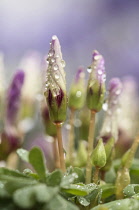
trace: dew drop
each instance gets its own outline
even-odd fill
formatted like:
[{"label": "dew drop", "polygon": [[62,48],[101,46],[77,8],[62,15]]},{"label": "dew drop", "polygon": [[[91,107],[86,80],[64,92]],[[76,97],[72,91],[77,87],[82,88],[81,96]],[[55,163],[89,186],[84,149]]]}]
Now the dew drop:
[{"label": "dew drop", "polygon": [[49,52],[48,56],[49,55],[51,58],[54,54],[56,52],[52,49],[50,49]]},{"label": "dew drop", "polygon": [[71,129],[71,125],[70,124],[66,124],[65,127],[68,131],[69,130]]},{"label": "dew drop", "polygon": [[117,95],[119,95],[121,93],[121,89],[117,89],[115,93]]},{"label": "dew drop", "polygon": [[76,97],[79,97],[77,98],[81,97],[82,94],[81,91],[77,91],[76,93]]},{"label": "dew drop", "polygon": [[106,103],[104,103],[102,107],[104,111],[107,111],[108,109],[108,104]]},{"label": "dew drop", "polygon": [[95,55],[94,58],[96,60],[100,59],[101,56],[99,55]]},{"label": "dew drop", "polygon": [[55,62],[55,58],[51,58],[51,62],[54,63]]},{"label": "dew drop", "polygon": [[67,65],[66,64],[64,60],[61,60],[61,64],[63,68]]},{"label": "dew drop", "polygon": [[106,80],[106,74],[104,74],[102,78],[103,82],[107,81]]},{"label": "dew drop", "polygon": [[100,68],[98,71],[99,76],[100,75],[104,74],[103,73],[103,72]]},{"label": "dew drop", "polygon": [[91,73],[92,71],[91,67],[88,67],[87,70],[88,73]]},{"label": "dew drop", "polygon": [[81,120],[80,119],[76,119],[74,122],[74,126],[76,127],[80,127],[82,124]]},{"label": "dew drop", "polygon": [[55,74],[55,79],[59,79],[59,75],[57,74]]},{"label": "dew drop", "polygon": [[56,34],[55,36],[54,34],[52,37],[52,40],[56,40],[57,38]]},{"label": "dew drop", "polygon": [[56,64],[54,64],[53,68],[55,71],[58,70],[58,65]]}]

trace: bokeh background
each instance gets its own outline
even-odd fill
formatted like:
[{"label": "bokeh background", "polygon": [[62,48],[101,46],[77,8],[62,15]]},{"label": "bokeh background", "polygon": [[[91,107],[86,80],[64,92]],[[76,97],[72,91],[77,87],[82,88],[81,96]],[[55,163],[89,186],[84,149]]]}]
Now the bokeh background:
[{"label": "bokeh background", "polygon": [[122,76],[131,74],[137,78],[139,77],[139,0],[66,0],[68,1],[60,0],[0,0],[0,50],[4,53],[5,57],[6,71],[10,74],[15,71],[22,56],[29,50],[35,50],[41,53],[42,58],[48,52],[51,36],[56,34],[60,40],[62,46],[63,56],[66,63],[67,80],[70,81],[79,65],[84,65],[85,69],[91,63],[91,54],[93,49],[96,49],[104,55],[106,63],[107,77],[109,79],[114,76],[122,77]]}]

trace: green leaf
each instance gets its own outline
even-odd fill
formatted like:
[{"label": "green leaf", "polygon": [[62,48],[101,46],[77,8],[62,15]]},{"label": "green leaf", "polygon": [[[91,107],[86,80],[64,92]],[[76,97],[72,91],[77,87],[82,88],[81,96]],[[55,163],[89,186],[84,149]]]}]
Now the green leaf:
[{"label": "green leaf", "polygon": [[8,192],[6,191],[5,187],[5,183],[0,181],[0,198],[9,198],[10,196]]},{"label": "green leaf", "polygon": [[73,184],[74,183],[84,182],[85,180],[85,174],[83,170],[83,169],[76,167],[69,167],[67,170],[68,174],[76,173],[78,177],[74,179],[74,180]]},{"label": "green leaf", "polygon": [[28,162],[29,162],[29,152],[27,150],[23,149],[17,149],[17,151],[16,151],[18,155],[23,161]]},{"label": "green leaf", "polygon": [[131,197],[136,194],[139,193],[139,184],[132,184],[128,185],[128,186],[124,188],[123,192],[126,197]]},{"label": "green leaf", "polygon": [[1,175],[6,175],[16,177],[28,177],[22,173],[21,173],[18,171],[17,170],[15,171],[7,168],[1,167],[0,170],[0,177],[1,179]]},{"label": "green leaf", "polygon": [[104,210],[102,209],[106,210],[104,209],[113,210],[127,210],[125,209],[132,210],[138,210],[139,208],[139,201],[134,199],[125,199],[121,200],[118,200],[110,202],[105,204],[99,205],[91,209],[94,210],[102,210],[100,209]]},{"label": "green leaf", "polygon": [[66,175],[62,178],[61,185],[59,186],[63,187],[67,187],[70,186],[71,183],[75,183],[74,182],[78,177],[79,176],[75,173],[71,173],[73,174]]},{"label": "green leaf", "polygon": [[116,187],[114,185],[110,184],[106,184],[101,186],[102,192],[102,199],[104,199],[114,194],[115,194]]},{"label": "green leaf", "polygon": [[79,210],[79,208],[77,206],[66,200],[62,197],[62,196],[58,195],[54,197],[48,204],[47,206],[46,204],[42,210],[49,210],[47,209],[52,210],[57,210],[55,209],[60,210]]},{"label": "green leaf", "polygon": [[54,188],[48,187],[44,184],[37,184],[39,185],[26,187],[16,190],[13,196],[14,201],[16,204],[18,206],[22,208],[30,208],[34,207],[36,203],[45,203],[50,201],[58,192],[58,188]]},{"label": "green leaf", "polygon": [[44,157],[42,152],[39,148],[35,147],[34,148],[33,147],[29,153],[29,161],[32,165],[38,174],[40,178],[40,179],[44,181],[46,178],[46,170],[44,158]]},{"label": "green leaf", "polygon": [[46,182],[48,186],[55,186],[60,185],[63,175],[61,171],[60,170],[56,170],[54,171],[50,174],[47,176]]},{"label": "green leaf", "polygon": [[64,191],[64,192],[72,194],[72,195],[83,196],[87,195],[96,188],[96,185],[94,184],[85,185],[83,184],[72,184],[68,187],[65,187],[61,189]]}]

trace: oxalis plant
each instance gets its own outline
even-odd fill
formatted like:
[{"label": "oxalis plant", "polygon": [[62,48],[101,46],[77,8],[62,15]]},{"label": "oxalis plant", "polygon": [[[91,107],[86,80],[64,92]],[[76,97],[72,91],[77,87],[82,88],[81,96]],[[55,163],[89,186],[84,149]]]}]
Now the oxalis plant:
[{"label": "oxalis plant", "polygon": [[[46,134],[52,137],[53,141],[52,143],[54,162],[54,170],[51,172],[47,166],[48,161],[39,147],[34,147],[29,151],[21,148],[25,133],[21,132],[18,122],[17,117],[21,104],[21,93],[24,82],[25,72],[20,69],[15,75],[7,92],[4,125],[1,130],[0,149],[0,161],[5,161],[8,167],[0,167],[0,210],[13,210],[21,209],[36,210],[79,210],[108,210],[123,210],[128,209],[139,210],[139,160],[134,158],[139,142],[139,136],[137,135],[127,148],[127,144],[121,145],[119,126],[124,118],[122,115],[121,100],[124,90],[122,82],[117,78],[112,78],[109,83],[107,89],[105,86],[106,75],[104,58],[99,52],[95,50],[92,55],[92,63],[88,68],[89,78],[86,84],[85,73],[84,67],[80,66],[72,83],[69,92],[66,91],[65,66],[65,62],[62,57],[61,47],[57,37],[53,36],[50,44],[50,48],[47,59],[47,67],[44,94],[45,102],[42,107],[41,112]],[[18,153],[18,158],[27,163],[29,167],[20,172],[18,169],[15,163],[15,170],[9,168],[10,164]],[[121,148],[125,148],[118,157],[118,152]],[[63,141],[66,142],[67,150],[63,146]],[[69,128],[65,135],[65,126]],[[105,113],[100,112],[103,108]]]}]

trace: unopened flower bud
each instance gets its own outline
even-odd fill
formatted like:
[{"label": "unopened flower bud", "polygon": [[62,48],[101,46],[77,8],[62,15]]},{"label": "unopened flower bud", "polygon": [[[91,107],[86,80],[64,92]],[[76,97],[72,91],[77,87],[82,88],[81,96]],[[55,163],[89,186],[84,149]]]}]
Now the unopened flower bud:
[{"label": "unopened flower bud", "polygon": [[24,78],[25,76],[23,71],[18,71],[15,75],[11,84],[8,91],[7,96],[7,101],[6,118],[6,122],[7,124],[11,124],[11,125],[15,124],[17,117],[18,112],[20,107],[20,103],[21,93],[24,82]]},{"label": "unopened flower bud", "polygon": [[92,155],[91,156],[92,163],[97,167],[100,168],[104,167],[106,163],[106,154],[104,146],[102,139],[98,139],[100,140],[98,141],[97,145],[93,151]]},{"label": "unopened flower bud", "polygon": [[72,109],[76,109],[74,110],[80,109],[84,106],[85,98],[85,76],[84,69],[81,67],[80,67],[77,72],[75,79],[71,86],[69,94],[69,107]]},{"label": "unopened flower bud", "polygon": [[114,148],[114,143],[115,141],[113,137],[109,138],[111,139],[108,139],[107,143],[105,145],[106,158],[108,159],[110,156],[112,152],[113,146]]},{"label": "unopened flower bud", "polygon": [[89,71],[90,75],[87,88],[87,105],[90,110],[97,112],[101,110],[104,101],[105,89],[105,82],[106,76],[105,71],[104,60],[103,56],[96,51],[94,51],[93,54],[92,63],[90,67],[89,66]]},{"label": "unopened flower bud", "polygon": [[67,104],[66,85],[64,67],[65,67],[65,63],[63,59],[62,58],[61,47],[58,38],[55,36],[53,36],[52,39],[50,46],[50,50],[49,51],[47,60],[48,64],[48,66],[46,74],[45,94],[47,103],[49,109],[50,115],[51,120],[56,123],[56,122],[60,123],[64,121],[65,121],[66,117]]}]

